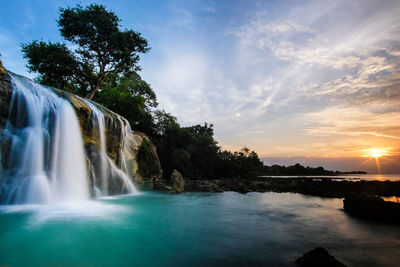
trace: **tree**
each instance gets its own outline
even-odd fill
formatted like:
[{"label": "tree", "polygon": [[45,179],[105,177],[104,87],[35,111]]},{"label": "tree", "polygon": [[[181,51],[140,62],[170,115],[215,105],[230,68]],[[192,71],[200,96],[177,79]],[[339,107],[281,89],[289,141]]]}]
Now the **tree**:
[{"label": "tree", "polygon": [[155,129],[155,133],[159,136],[164,136],[166,135],[168,130],[175,129],[180,127],[177,121],[177,118],[171,114],[166,112],[163,110],[158,110],[154,112]]},{"label": "tree", "polygon": [[84,8],[79,5],[74,8],[61,8],[58,24],[62,38],[79,47],[72,52],[65,44],[37,41],[21,45],[24,56],[28,61],[28,70],[40,73],[38,80],[45,84],[74,92],[92,99],[98,90],[104,87],[104,84],[119,75],[129,76],[140,70],[138,63],[140,53],[146,53],[149,49],[147,40],[141,37],[141,34],[132,30],[120,30],[119,19],[112,11],[108,11],[103,5],[92,4]]},{"label": "tree", "polygon": [[156,95],[150,85],[141,79],[140,75],[135,72],[128,76],[117,76],[104,86],[103,89],[98,92],[93,99],[95,101],[110,109],[126,118],[134,129],[145,132],[150,135],[152,135],[154,131],[154,120],[151,114],[151,108],[154,108],[158,106]]},{"label": "tree", "polygon": [[40,73],[40,76],[36,78],[38,82],[55,87],[69,91],[71,91],[74,84],[78,83],[74,74],[78,67],[78,64],[72,52],[67,48],[65,44],[53,43],[46,43],[42,41],[34,41],[27,45],[23,45],[22,50],[24,53],[24,57],[28,59],[28,70]]},{"label": "tree", "polygon": [[141,79],[140,75],[134,72],[127,76],[117,77],[115,81],[115,86],[120,90],[128,93],[134,96],[138,95],[142,96],[145,100],[145,109],[150,107],[154,108],[158,106],[157,98],[155,93],[149,84],[145,81]]}]

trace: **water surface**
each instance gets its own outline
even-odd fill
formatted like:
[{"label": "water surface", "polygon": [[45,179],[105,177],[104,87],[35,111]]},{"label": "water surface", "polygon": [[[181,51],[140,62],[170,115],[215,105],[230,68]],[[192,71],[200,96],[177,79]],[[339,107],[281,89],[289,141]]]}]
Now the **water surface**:
[{"label": "water surface", "polygon": [[276,175],[274,176],[270,175],[262,176],[260,177],[277,178],[315,178],[313,179],[320,178],[327,178],[335,180],[359,181],[400,181],[400,174],[344,174],[342,175],[328,176],[324,175],[318,176],[297,175],[291,176],[282,176]]},{"label": "water surface", "polygon": [[153,192],[147,192],[136,196],[112,197],[72,205],[44,205],[0,206],[0,265],[13,266],[184,266],[209,266],[246,265],[293,266],[293,260],[317,246],[323,246],[344,263],[350,266],[397,266],[400,261],[400,230],[398,226],[369,223],[348,216],[342,210],[342,200],[304,196],[299,194],[281,193],[257,193],[241,194],[233,192],[217,193],[187,193],[175,195]]}]

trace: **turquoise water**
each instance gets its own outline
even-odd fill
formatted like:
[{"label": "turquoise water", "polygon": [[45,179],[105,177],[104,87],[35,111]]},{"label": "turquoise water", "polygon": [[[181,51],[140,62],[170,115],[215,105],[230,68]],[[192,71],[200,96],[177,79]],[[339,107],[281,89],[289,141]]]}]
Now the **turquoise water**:
[{"label": "turquoise water", "polygon": [[350,266],[397,266],[400,261],[400,227],[396,226],[368,223],[348,216],[342,212],[342,199],[326,199],[286,193],[251,193],[246,195],[232,192],[218,193],[187,193],[176,195],[153,192],[145,192],[139,195],[110,198],[86,202],[78,205],[0,206],[0,266],[209,266],[248,265],[291,266],[297,257],[317,246],[323,246],[344,263]]}]

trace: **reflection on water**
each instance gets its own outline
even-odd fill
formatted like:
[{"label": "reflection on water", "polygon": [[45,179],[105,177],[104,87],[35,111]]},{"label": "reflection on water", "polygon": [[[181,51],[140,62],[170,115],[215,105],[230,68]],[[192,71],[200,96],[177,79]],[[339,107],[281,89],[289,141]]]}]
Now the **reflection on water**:
[{"label": "reflection on water", "polygon": [[344,175],[332,176],[308,176],[304,175],[296,176],[259,176],[261,177],[282,178],[312,178],[316,179],[320,178],[322,179],[326,178],[336,180],[340,180],[357,181],[361,180],[372,181],[400,181],[400,174],[342,174]]},{"label": "reflection on water", "polygon": [[382,197],[385,201],[389,201],[393,202],[400,203],[400,197],[398,196],[392,196],[388,197]]},{"label": "reflection on water", "polygon": [[114,220],[121,214],[129,212],[129,207],[120,205],[98,202],[100,201],[85,201],[83,202],[77,202],[42,205],[32,204],[24,205],[16,205],[0,206],[0,214],[23,214],[28,215],[27,222],[32,226],[39,226],[39,225],[49,221],[60,221],[77,219],[78,220]]},{"label": "reflection on water", "polygon": [[[291,266],[297,257],[317,246],[323,246],[344,263],[350,266],[396,266],[400,260],[400,230],[399,226],[369,223],[348,216],[342,212],[342,199],[325,199],[287,193],[251,193],[246,195],[232,192],[218,193],[188,193],[177,195],[150,192],[143,195],[94,201],[93,209],[88,206],[80,212],[64,212],[55,220],[51,217],[32,227],[27,227],[34,218],[55,213],[50,209],[10,211],[7,207],[0,208],[0,265],[23,266],[63,265],[112,266],[193,266],[216,265],[222,266],[235,265],[284,265]],[[93,214],[88,219],[86,213]],[[20,257],[23,250],[24,257]]]}]

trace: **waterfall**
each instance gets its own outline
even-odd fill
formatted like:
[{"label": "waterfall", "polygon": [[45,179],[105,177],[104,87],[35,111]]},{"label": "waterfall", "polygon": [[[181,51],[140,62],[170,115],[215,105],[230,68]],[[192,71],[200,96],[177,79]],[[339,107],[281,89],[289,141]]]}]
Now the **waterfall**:
[{"label": "waterfall", "polygon": [[[106,124],[105,116],[94,103],[86,99],[82,99],[90,108],[92,112],[93,133],[92,134],[100,139],[99,146],[99,166],[96,166],[98,170],[96,173],[94,170],[92,174],[94,179],[93,186],[93,190],[96,196],[104,196],[110,194],[108,184],[109,179],[119,179],[123,184],[124,193],[132,194],[138,192],[131,181],[126,166],[125,156],[125,151],[133,138],[129,122],[124,118],[116,114],[121,130],[121,135],[120,139],[122,143],[120,152],[119,153],[119,166],[117,166],[107,153],[106,132],[105,124]],[[110,123],[115,123],[114,120]]]},{"label": "waterfall", "polygon": [[35,83],[24,77],[10,73],[12,85],[14,89],[10,106],[9,117],[6,125],[1,134],[2,145],[2,149],[6,149],[8,158],[4,167],[2,183],[0,189],[0,202],[7,204],[19,204],[32,203],[39,204],[76,201],[81,201],[89,198],[89,193],[85,158],[80,127],[73,108],[69,102],[59,97],[50,89]]},{"label": "waterfall", "polygon": [[[61,97],[50,88],[35,83],[27,78],[10,73],[11,82],[13,89],[8,118],[4,129],[0,131],[0,204],[38,204],[59,203],[88,200],[91,194],[97,197],[113,194],[131,194],[137,192],[131,180],[134,152],[137,147],[128,120],[86,99],[60,92]],[[76,100],[83,101],[87,109],[87,118],[91,123],[85,125],[85,138],[89,137],[91,141],[85,143],[86,151],[84,148],[80,125],[71,102],[77,109]],[[106,144],[109,137],[112,144]],[[108,149],[112,150],[110,158]]]}]

